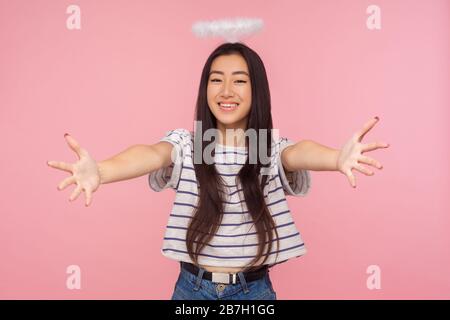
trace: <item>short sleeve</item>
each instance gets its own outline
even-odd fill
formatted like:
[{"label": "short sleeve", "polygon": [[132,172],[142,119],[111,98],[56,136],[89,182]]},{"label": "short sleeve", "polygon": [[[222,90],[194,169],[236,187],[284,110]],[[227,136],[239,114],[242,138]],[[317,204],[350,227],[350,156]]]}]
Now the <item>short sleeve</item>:
[{"label": "short sleeve", "polygon": [[151,189],[158,192],[168,188],[177,189],[181,174],[181,170],[188,147],[191,140],[191,135],[189,131],[185,129],[174,129],[166,132],[164,137],[159,142],[165,141],[171,143],[174,147],[172,150],[172,159],[174,159],[169,166],[150,172],[148,179],[149,184]]},{"label": "short sleeve", "polygon": [[309,170],[285,171],[281,159],[281,154],[284,149],[289,146],[294,144],[293,141],[286,138],[280,138],[280,139],[276,146],[276,158],[278,169],[278,173],[280,177],[283,187],[284,191],[286,195],[299,196],[305,196],[309,192],[311,185],[311,178]]}]

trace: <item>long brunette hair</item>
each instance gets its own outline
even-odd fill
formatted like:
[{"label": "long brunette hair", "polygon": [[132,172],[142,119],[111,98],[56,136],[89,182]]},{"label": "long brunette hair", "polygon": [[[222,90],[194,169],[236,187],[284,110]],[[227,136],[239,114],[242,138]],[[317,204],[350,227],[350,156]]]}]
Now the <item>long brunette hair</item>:
[{"label": "long brunette hair", "polygon": [[[204,137],[204,132],[209,129],[216,129],[217,120],[208,106],[207,97],[207,88],[211,66],[215,58],[221,55],[240,54],[246,61],[250,75],[252,94],[251,105],[246,129],[254,129],[257,133],[257,143],[253,144],[257,150],[251,150],[259,155],[261,131],[267,134],[262,141],[267,141],[266,148],[269,158],[271,154],[272,134],[273,126],[272,122],[269,86],[264,64],[257,53],[242,43],[236,43],[225,43],[216,48],[208,58],[202,71],[196,107],[196,120],[201,123],[201,128],[197,127],[195,131],[195,136]],[[214,165],[209,165],[203,161],[194,164],[195,172],[199,186],[199,197],[197,205],[187,231],[186,240],[187,249],[190,257],[197,265],[199,254],[215,235],[222,221],[224,209],[223,205],[225,189],[225,183]],[[255,164],[250,164],[248,156],[246,162],[240,170],[237,177],[236,186],[240,181],[245,202],[250,213],[256,230],[258,241],[258,248],[256,257],[247,264],[245,270],[253,266],[264,256],[266,257],[257,265],[264,263],[269,257],[274,239],[273,230],[275,231],[278,248],[279,246],[278,234],[274,220],[267,207],[264,195],[264,191],[269,175],[260,176],[261,168],[269,166],[271,164],[262,164],[258,156]],[[201,138],[202,154],[208,143]],[[250,153],[247,135],[245,139],[247,149]],[[196,151],[194,147],[194,158]]]}]

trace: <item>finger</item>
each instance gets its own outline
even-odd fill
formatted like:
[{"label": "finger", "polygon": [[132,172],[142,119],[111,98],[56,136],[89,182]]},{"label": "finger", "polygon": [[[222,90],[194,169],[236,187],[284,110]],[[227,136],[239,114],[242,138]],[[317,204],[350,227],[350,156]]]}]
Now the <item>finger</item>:
[{"label": "finger", "polygon": [[356,187],[356,183],[355,178],[351,170],[347,170],[345,173],[349,181],[351,186],[354,188]]},{"label": "finger", "polygon": [[354,167],[355,169],[368,176],[370,176],[374,174],[375,173],[361,165],[357,164]]},{"label": "finger", "polygon": [[79,159],[80,159],[82,151],[82,150],[79,144],[73,137],[68,134],[65,134],[65,138],[68,144],[73,151],[77,154],[78,158]]},{"label": "finger", "polygon": [[77,186],[74,190],[69,198],[69,201],[72,201],[76,199],[80,195],[82,191],[82,187],[79,185],[77,185]]},{"label": "finger", "polygon": [[59,184],[57,188],[58,190],[62,190],[66,188],[68,186],[72,184],[76,181],[74,176],[70,176],[65,179]]},{"label": "finger", "polygon": [[379,169],[382,169],[383,167],[380,162],[376,161],[375,159],[365,156],[361,156],[358,160],[358,162],[370,165]]},{"label": "finger", "polygon": [[85,191],[86,199],[86,203],[85,205],[86,207],[90,205],[92,201],[92,193],[90,189],[86,189]]},{"label": "finger", "polygon": [[361,153],[370,151],[375,150],[381,148],[385,148],[389,147],[389,145],[388,143],[380,142],[374,142],[368,144],[362,145]]},{"label": "finger", "polygon": [[357,141],[360,142],[361,142],[364,137],[375,125],[379,120],[379,118],[377,117],[371,119],[364,124],[363,128],[356,133]]},{"label": "finger", "polygon": [[58,169],[66,171],[71,173],[73,172],[73,168],[72,164],[67,163],[63,162],[55,161],[47,161],[48,166]]}]

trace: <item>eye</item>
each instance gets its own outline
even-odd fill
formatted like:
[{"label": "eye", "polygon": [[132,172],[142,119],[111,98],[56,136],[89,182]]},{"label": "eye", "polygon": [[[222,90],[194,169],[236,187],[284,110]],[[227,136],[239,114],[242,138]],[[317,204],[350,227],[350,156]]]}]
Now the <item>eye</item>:
[{"label": "eye", "polygon": [[[219,82],[222,80],[218,79],[212,79],[211,82]],[[247,83],[247,81],[241,80],[236,80],[236,82],[245,83]]]}]

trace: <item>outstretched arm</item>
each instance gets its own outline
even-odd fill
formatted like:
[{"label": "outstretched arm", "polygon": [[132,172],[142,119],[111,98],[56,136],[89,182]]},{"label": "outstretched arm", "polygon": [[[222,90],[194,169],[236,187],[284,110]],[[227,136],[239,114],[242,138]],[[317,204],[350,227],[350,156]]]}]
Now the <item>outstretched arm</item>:
[{"label": "outstretched arm", "polygon": [[92,201],[92,194],[103,184],[135,178],[143,175],[163,167],[169,166],[172,162],[172,152],[173,146],[168,142],[162,141],[152,145],[133,145],[122,152],[104,161],[98,162],[92,157],[86,149],[82,148],[74,138],[66,133],[65,137],[68,144],[73,151],[77,154],[78,160],[74,163],[69,163],[58,161],[47,161],[48,166],[68,172],[72,174],[59,183],[58,190],[62,190],[72,184],[76,184],[77,186],[68,200],[73,201],[84,191],[86,196],[86,206],[89,206]]},{"label": "outstretched arm", "polygon": [[152,145],[134,145],[120,153],[106,160],[104,160],[98,163],[98,167],[100,178],[100,183],[103,184],[136,178],[163,167],[169,166],[172,162],[171,157],[171,153],[173,146],[167,142],[159,142]]},{"label": "outstretched arm", "polygon": [[382,142],[377,142],[365,144],[361,143],[364,136],[370,129],[372,129],[380,118],[376,117],[370,120],[345,143],[341,149],[336,149],[330,148],[310,140],[304,140],[297,143],[284,149],[281,156],[282,162],[285,170],[290,171],[306,170],[319,171],[338,171],[347,176],[352,187],[356,187],[355,178],[351,169],[355,169],[369,176],[373,175],[374,173],[360,164],[363,163],[382,169],[382,164],[372,158],[363,155],[364,152],[372,151],[381,148],[388,148],[389,144]]}]

